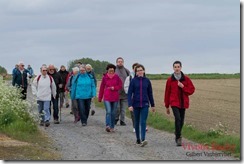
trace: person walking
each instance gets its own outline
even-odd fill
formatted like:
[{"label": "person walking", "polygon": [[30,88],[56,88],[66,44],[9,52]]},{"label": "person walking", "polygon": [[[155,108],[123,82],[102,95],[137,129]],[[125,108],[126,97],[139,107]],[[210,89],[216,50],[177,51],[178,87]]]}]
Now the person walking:
[{"label": "person walking", "polygon": [[33,81],[32,88],[32,92],[37,98],[38,109],[40,117],[41,118],[40,125],[43,126],[45,125],[47,128],[50,124],[50,107],[51,97],[53,96],[54,100],[56,97],[56,86],[52,77],[48,75],[47,74],[47,67],[45,66],[43,66],[40,68],[41,74],[36,77],[35,78]]},{"label": "person walking", "polygon": [[69,75],[69,73],[66,69],[64,65],[61,65],[60,70],[57,72],[60,74],[62,81],[62,88],[60,90],[60,100],[61,108],[62,108],[64,103],[65,103],[65,107],[68,108],[69,106],[68,92],[65,91],[66,81],[66,80]]},{"label": "person walking", "polygon": [[28,80],[28,84],[31,85],[31,80],[34,75],[34,72],[31,66],[29,64],[27,68],[27,69],[29,72]]},{"label": "person walking", "polygon": [[175,119],[175,141],[178,147],[182,145],[182,141],[181,132],[184,124],[185,114],[185,109],[189,108],[189,96],[193,94],[195,90],[195,88],[192,82],[188,76],[184,75],[185,74],[181,71],[182,67],[182,63],[179,61],[175,61],[173,64],[173,68],[174,72],[167,80],[165,90],[164,102],[166,109],[166,113],[170,115],[170,111],[169,107],[171,106]]},{"label": "person walking", "polygon": [[[132,70],[133,70],[130,74],[126,79],[124,83],[124,90],[127,95],[128,93],[128,91],[131,80],[135,77],[135,69],[138,64],[139,66],[139,63],[134,63],[132,66]],[[132,121],[133,127],[133,132],[135,132],[134,116],[134,115],[133,111],[130,111]]]},{"label": "person walking", "polygon": [[106,68],[107,73],[104,74],[100,86],[99,94],[98,99],[99,102],[103,101],[106,111],[106,116],[105,120],[106,124],[106,131],[109,132],[114,132],[115,121],[115,117],[118,103],[119,99],[119,91],[122,87],[122,82],[118,75],[116,73],[115,75],[116,66],[112,64],[108,64]]},{"label": "person walking", "polygon": [[21,99],[26,100],[27,94],[27,86],[28,88],[27,79],[27,75],[29,72],[28,70],[24,68],[24,62],[20,61],[18,65],[18,68],[14,69],[16,70],[11,73],[13,73],[12,78],[12,85],[22,89],[21,93],[22,95]]},{"label": "person walking", "polygon": [[[97,82],[96,78],[95,73],[91,65],[90,64],[86,64],[86,67],[85,65],[87,73],[93,76],[95,84],[95,87],[97,87]],[[95,108],[92,108],[91,113],[91,115],[94,115],[95,113]],[[95,104],[93,98],[91,103],[93,107],[94,105],[95,107]]]},{"label": "person walking", "polygon": [[[69,78],[66,85],[66,91],[67,89],[70,93],[70,95],[73,95],[71,94],[72,88],[72,84],[74,84],[75,80],[76,79],[79,72],[79,68],[77,67],[73,67],[72,69],[72,73]],[[76,122],[80,121],[80,112],[79,112],[77,100],[76,100],[74,95],[73,97],[71,96],[71,107],[72,113],[74,116],[74,123],[78,123]]]},{"label": "person walking", "polygon": [[82,126],[86,126],[87,125],[87,121],[88,119],[91,106],[91,99],[95,97],[96,95],[96,89],[94,79],[92,76],[92,75],[86,73],[86,70],[84,66],[81,66],[80,68],[80,72],[75,79],[74,83],[72,83],[71,91],[71,95],[72,99],[77,99],[78,107],[78,108],[80,112],[80,117],[82,125]]},{"label": "person walking", "polygon": [[[54,82],[56,86],[56,97],[52,96],[51,102],[53,106],[53,112],[54,124],[58,124],[60,123],[59,120],[59,98],[60,90],[62,87],[62,82],[63,84],[61,77],[59,73],[57,73],[56,68],[55,69],[54,65],[50,64],[48,67],[48,75],[50,75],[54,80]],[[50,106],[50,114],[51,112],[51,104]]]},{"label": "person walking", "polygon": [[[122,126],[126,126],[125,119],[125,115],[126,107],[128,102],[127,101],[127,96],[124,90],[124,87],[122,87],[121,90],[119,92],[120,98],[119,96],[118,108],[115,120],[115,125],[120,119],[120,125]],[[124,59],[122,57],[118,57],[116,60],[116,64],[117,64],[115,72],[117,73],[120,78],[122,82],[122,86],[125,86],[124,85],[124,84],[126,77],[130,75],[130,71],[128,69],[124,67]]]},{"label": "person walking", "polygon": [[136,144],[141,145],[139,146],[143,147],[148,144],[147,140],[146,139],[146,123],[148,115],[149,110],[149,106],[151,105],[152,111],[155,112],[155,107],[153,95],[152,86],[150,80],[146,77],[145,76],[145,70],[144,66],[139,64],[140,65],[137,65],[135,69],[136,73],[136,77],[133,78],[129,86],[128,95],[128,104],[129,110],[134,112],[135,124],[136,139]]}]

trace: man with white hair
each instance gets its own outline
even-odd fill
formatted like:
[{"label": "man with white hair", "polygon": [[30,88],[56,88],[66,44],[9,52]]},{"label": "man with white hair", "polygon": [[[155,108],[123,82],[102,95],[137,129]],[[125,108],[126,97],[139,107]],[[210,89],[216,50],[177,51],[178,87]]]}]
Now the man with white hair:
[{"label": "man with white hair", "polygon": [[33,81],[32,87],[32,91],[33,95],[36,95],[37,97],[38,110],[40,115],[41,120],[40,125],[43,126],[45,125],[47,128],[50,124],[50,112],[49,107],[50,109],[50,104],[52,96],[53,96],[54,99],[56,96],[56,86],[54,80],[51,76],[47,75],[47,68],[46,66],[42,66],[40,72],[41,70],[41,74],[36,77]]},{"label": "man with white hair", "polygon": [[22,61],[21,60],[18,64],[18,69],[15,69],[17,70],[13,72],[12,85],[15,86],[16,86],[22,89],[21,93],[22,95],[22,99],[25,100],[27,95],[27,86],[28,88],[27,79],[27,73],[29,73],[28,70],[24,68],[24,62]]}]

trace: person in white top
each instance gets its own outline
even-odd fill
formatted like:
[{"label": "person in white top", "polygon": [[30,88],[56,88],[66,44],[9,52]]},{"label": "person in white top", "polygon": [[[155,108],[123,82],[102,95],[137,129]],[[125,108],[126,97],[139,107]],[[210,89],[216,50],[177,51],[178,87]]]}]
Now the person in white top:
[{"label": "person in white top", "polygon": [[36,77],[33,81],[32,90],[33,96],[34,94],[37,98],[38,109],[41,119],[40,125],[48,127],[50,124],[49,119],[50,121],[50,109],[49,111],[50,106],[51,96],[56,97],[56,86],[53,78],[47,74],[47,66],[43,65],[41,68],[41,74]]}]

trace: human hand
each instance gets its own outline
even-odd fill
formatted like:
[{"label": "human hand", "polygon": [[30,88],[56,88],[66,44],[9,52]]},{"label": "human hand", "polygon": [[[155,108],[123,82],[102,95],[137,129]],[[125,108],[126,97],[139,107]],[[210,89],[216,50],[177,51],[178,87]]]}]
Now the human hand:
[{"label": "human hand", "polygon": [[178,82],[178,86],[181,88],[185,87],[184,86],[179,80]]},{"label": "human hand", "polygon": [[130,112],[131,111],[132,112],[133,111],[133,107],[132,106],[128,108]]},{"label": "human hand", "polygon": [[166,108],[166,112],[169,116],[170,113],[170,109],[168,108]]}]

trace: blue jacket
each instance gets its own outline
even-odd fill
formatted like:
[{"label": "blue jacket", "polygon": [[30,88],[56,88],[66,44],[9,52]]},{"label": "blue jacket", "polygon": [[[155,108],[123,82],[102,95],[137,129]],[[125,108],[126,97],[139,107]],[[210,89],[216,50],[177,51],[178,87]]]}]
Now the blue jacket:
[{"label": "blue jacket", "polygon": [[25,69],[24,68],[23,74],[21,73],[19,69],[17,69],[13,72],[12,85],[15,86],[16,86],[24,88],[28,86],[27,81],[27,73],[29,73],[29,71]]},{"label": "blue jacket", "polygon": [[93,76],[89,75],[86,73],[84,74],[78,74],[78,75],[73,77],[72,79],[71,92],[71,99],[87,99],[92,98],[96,96],[96,89],[94,80]]},{"label": "blue jacket", "polygon": [[133,108],[139,107],[143,108],[145,107],[149,107],[149,103],[150,101],[151,107],[153,107],[155,106],[154,101],[152,89],[152,87],[151,83],[149,79],[145,77],[134,77],[130,83],[130,84],[128,92],[128,107],[133,106]]}]

